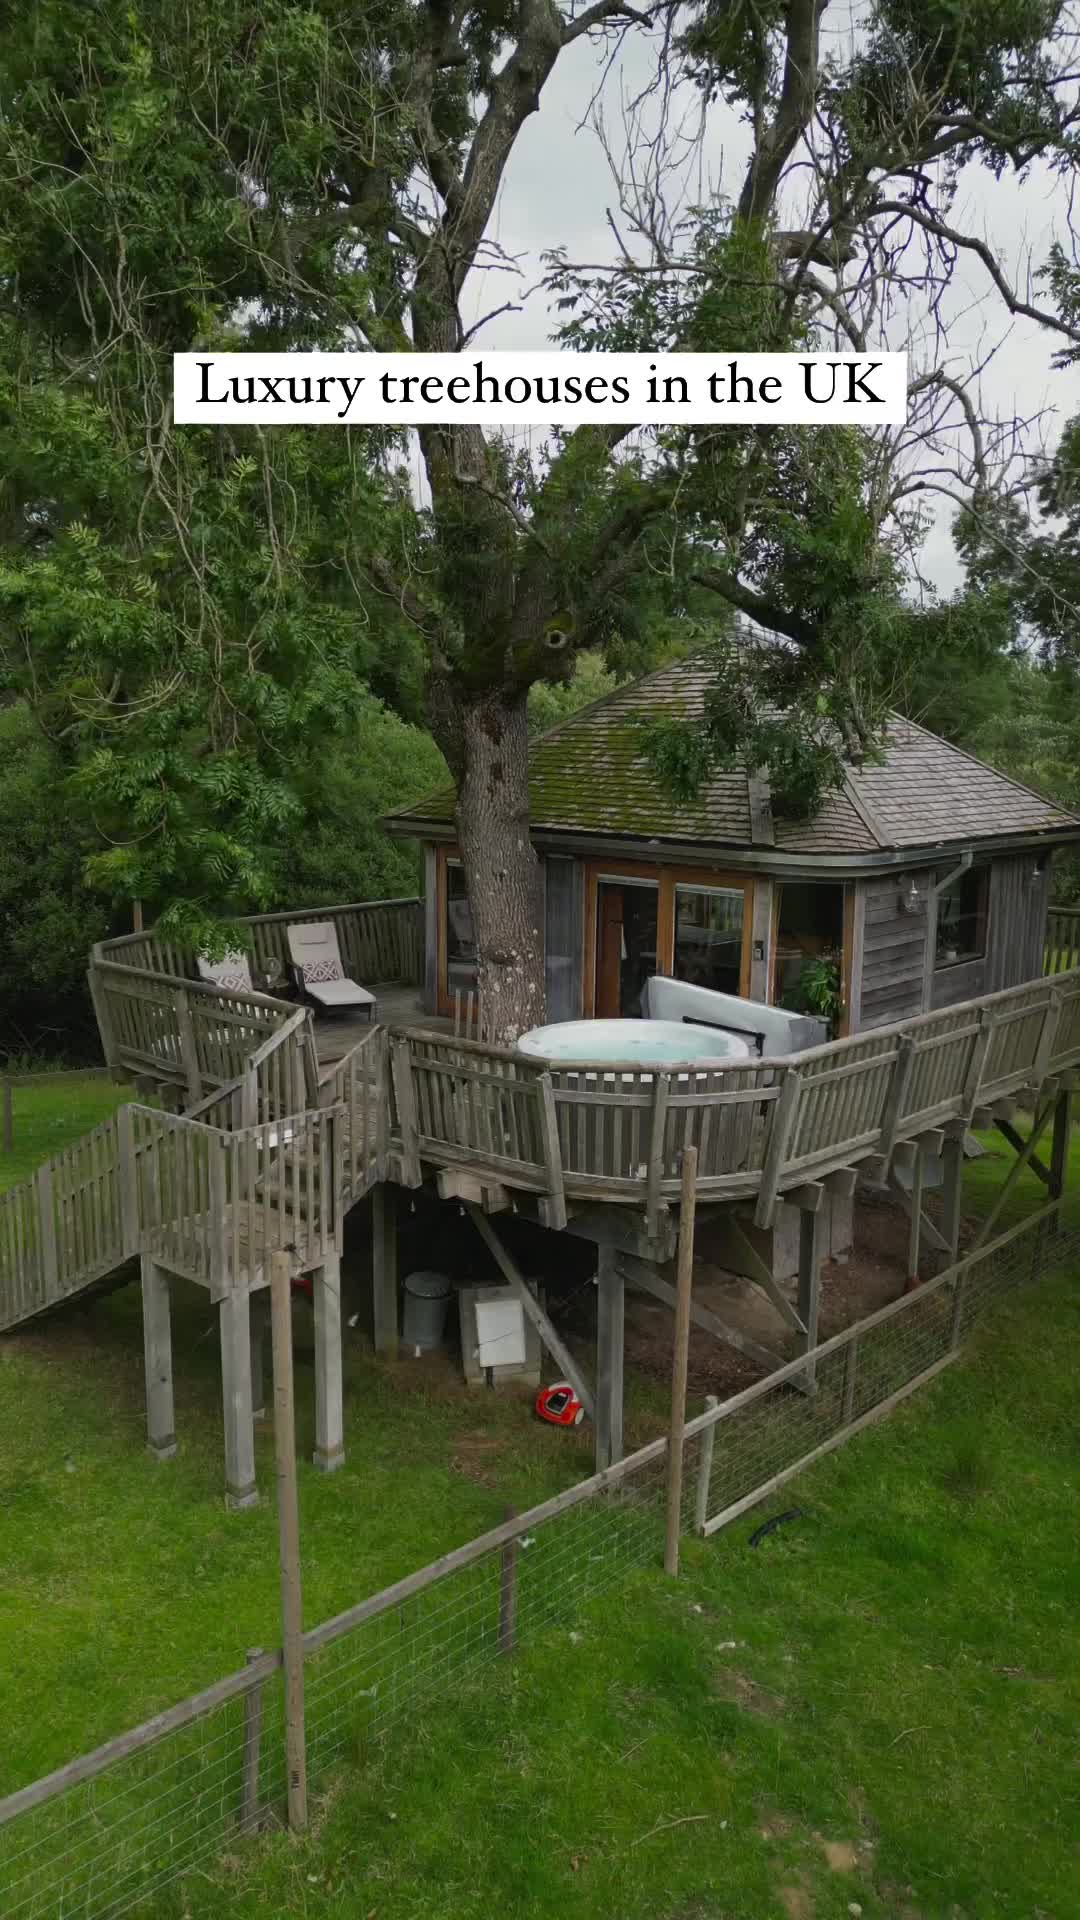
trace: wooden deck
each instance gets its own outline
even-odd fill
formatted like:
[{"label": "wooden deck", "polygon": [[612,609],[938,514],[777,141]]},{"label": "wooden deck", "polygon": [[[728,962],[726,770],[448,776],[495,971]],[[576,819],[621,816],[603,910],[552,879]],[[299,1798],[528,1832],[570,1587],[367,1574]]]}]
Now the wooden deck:
[{"label": "wooden deck", "polygon": [[[453,1033],[453,1021],[424,1013],[420,989],[410,985],[376,985],[371,988],[376,997],[375,1020],[385,1026],[416,1025],[429,1031]],[[365,1015],[317,1015],[314,1023],[316,1044],[320,1066],[332,1064],[345,1057],[369,1030],[370,1024]]]}]

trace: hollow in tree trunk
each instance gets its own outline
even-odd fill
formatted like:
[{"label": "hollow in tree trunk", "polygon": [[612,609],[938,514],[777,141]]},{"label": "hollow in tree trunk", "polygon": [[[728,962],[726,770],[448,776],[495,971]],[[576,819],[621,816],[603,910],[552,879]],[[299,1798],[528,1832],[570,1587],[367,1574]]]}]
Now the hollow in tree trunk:
[{"label": "hollow in tree trunk", "polygon": [[510,697],[504,690],[488,690],[464,701],[461,716],[463,763],[457,806],[458,833],[478,957],[478,987],[486,1035],[497,1045],[511,1045],[520,1033],[544,1020],[544,953],[541,875],[529,835],[527,714],[525,693]]}]

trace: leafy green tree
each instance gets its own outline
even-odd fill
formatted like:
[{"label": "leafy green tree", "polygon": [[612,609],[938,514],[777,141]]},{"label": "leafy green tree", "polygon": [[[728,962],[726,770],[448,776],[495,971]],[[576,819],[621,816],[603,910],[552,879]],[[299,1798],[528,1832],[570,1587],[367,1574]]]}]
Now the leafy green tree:
[{"label": "leafy green tree", "polygon": [[93,942],[123,928],[110,916],[106,901],[86,883],[83,864],[97,842],[92,822],[65,785],[63,762],[24,704],[0,709],[0,1057],[67,1054],[76,1059],[97,1057],[96,1032],[86,986],[87,957]]},{"label": "leafy green tree", "polygon": [[347,739],[335,741],[328,753],[314,763],[297,766],[293,776],[302,811],[297,831],[290,833],[274,876],[274,902],[281,907],[411,896],[422,890],[419,847],[389,837],[378,828],[379,817],[392,807],[409,803],[448,778],[445,763],[430,736],[370,697],[360,705]]},{"label": "leafy green tree", "polygon": [[920,417],[899,444],[847,432],[697,429],[643,436],[630,423],[558,433],[534,456],[457,423],[419,431],[426,492],[418,504],[387,435],[173,431],[168,408],[170,354],[184,348],[334,346],[475,354],[462,306],[491,256],[490,224],[518,139],[554,72],[588,37],[654,33],[662,102],[680,77],[699,87],[705,115],[732,106],[751,128],[751,154],[736,193],[678,222],[661,204],[675,156],[663,117],[633,240],[611,272],[553,262],[567,327],[595,345],[675,345],[718,353],[842,342],[864,352],[901,302],[934,331],[951,265],[961,253],[980,265],[1003,312],[1033,315],[1075,346],[1080,330],[1065,301],[1045,309],[1019,292],[961,213],[964,166],[1022,169],[1038,158],[1068,178],[1076,156],[1069,7],[1054,1],[871,0],[849,42],[831,51],[821,0],[769,0],[765,7],[502,0],[263,1],[179,11],[160,0],[42,0],[0,21],[1,470],[6,470],[0,609],[8,682],[41,707],[116,844],[96,862],[101,883],[155,900],[192,931],[232,903],[269,894],[274,847],[303,808],[290,771],[357,723],[364,684],[397,656],[403,686],[422,684],[430,727],[458,783],[458,830],[492,1029],[506,1038],[540,1015],[544,998],[538,871],[527,833],[528,696],[534,684],[568,679],[578,651],[634,649],[659,618],[686,618],[711,631],[719,608],[750,613],[786,638],[749,689],[728,647],[708,753],[778,753],[784,742],[761,724],[766,700],[784,696],[794,805],[837,774],[837,755],[873,751],[905,632],[899,589],[902,550],[920,531],[916,494],[940,465],[941,407],[957,407],[971,435],[959,491],[985,497],[991,481],[971,397],[942,360],[919,373]]}]

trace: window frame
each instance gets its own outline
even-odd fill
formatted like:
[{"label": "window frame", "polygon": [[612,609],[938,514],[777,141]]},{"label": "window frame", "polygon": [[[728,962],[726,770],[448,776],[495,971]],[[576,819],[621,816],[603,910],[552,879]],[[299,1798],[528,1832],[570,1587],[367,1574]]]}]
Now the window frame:
[{"label": "window frame", "polygon": [[743,912],[739,996],[749,997],[752,944],[754,876],[749,873],[710,868],[598,859],[585,862],[585,891],[583,919],[583,1018],[595,1018],[598,888],[601,881],[639,880],[658,886],[657,965],[660,973],[671,978],[674,963],[675,897],[678,888],[707,892],[737,892],[743,895]]},{"label": "window frame", "polygon": [[[953,959],[941,958],[940,942],[942,901],[949,888],[940,884],[935,876],[934,889],[933,941],[934,945],[932,969],[934,973],[947,972],[953,968],[985,961],[989,947],[989,903],[991,866],[988,861],[976,862],[952,875],[951,882],[961,887],[973,879],[977,882],[979,890],[978,904],[973,914],[964,917],[974,918],[976,925],[976,945],[970,950],[958,951]],[[951,878],[947,871],[946,880]]]}]

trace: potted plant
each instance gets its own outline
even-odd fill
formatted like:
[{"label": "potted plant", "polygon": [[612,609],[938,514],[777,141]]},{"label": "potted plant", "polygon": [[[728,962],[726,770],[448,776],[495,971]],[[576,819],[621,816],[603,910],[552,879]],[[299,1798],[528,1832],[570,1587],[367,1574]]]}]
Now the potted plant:
[{"label": "potted plant", "polygon": [[841,960],[837,953],[828,951],[806,959],[796,981],[783,998],[783,1004],[791,1011],[813,1016],[826,1022],[832,1035],[843,1014],[841,983]]}]

